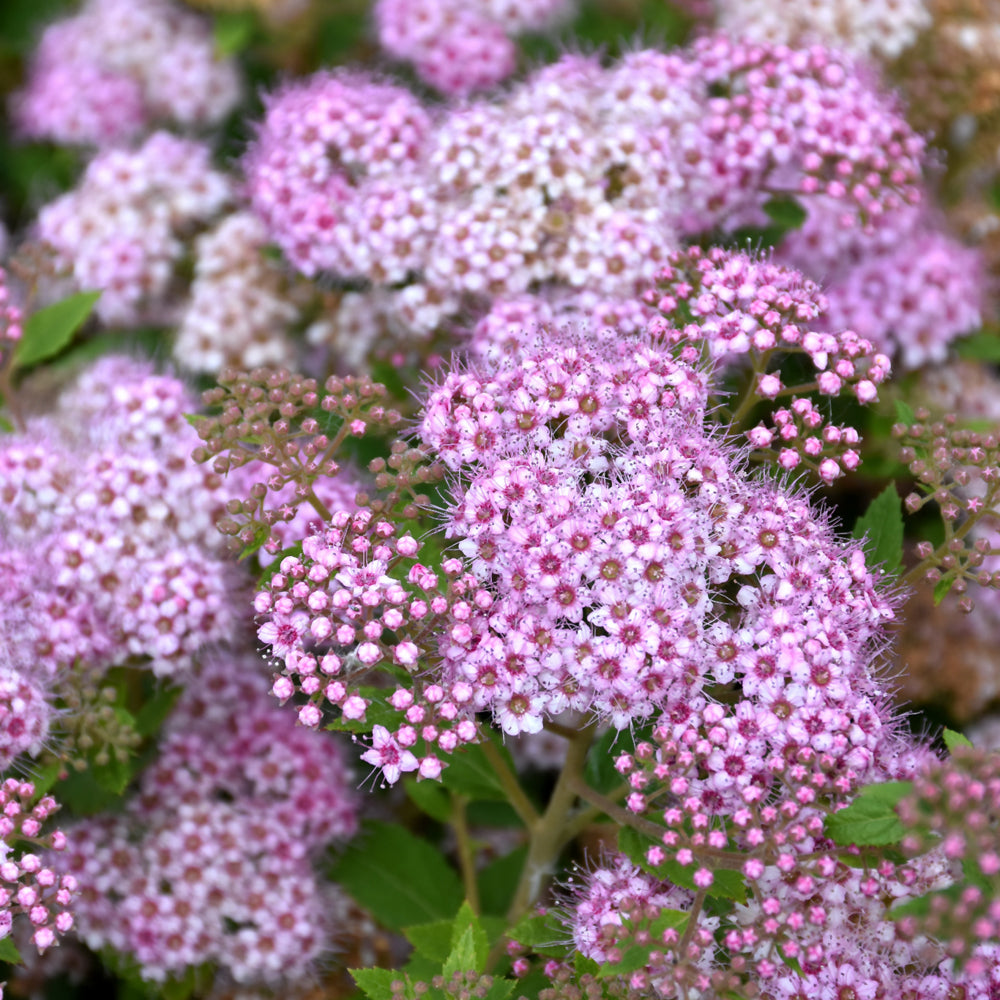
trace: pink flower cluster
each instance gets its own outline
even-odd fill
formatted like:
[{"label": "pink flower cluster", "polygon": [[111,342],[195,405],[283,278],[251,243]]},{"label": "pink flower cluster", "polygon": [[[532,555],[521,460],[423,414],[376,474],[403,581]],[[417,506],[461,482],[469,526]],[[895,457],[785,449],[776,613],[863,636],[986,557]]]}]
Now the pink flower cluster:
[{"label": "pink flower cluster", "polygon": [[446,95],[461,96],[496,85],[513,73],[517,63],[517,50],[511,35],[547,30],[573,14],[576,0],[429,0],[376,0],[374,15],[379,42],[392,57],[413,63],[417,76]]},{"label": "pink flower cluster", "polygon": [[6,363],[9,349],[14,346],[20,341],[22,334],[23,313],[15,301],[8,280],[6,271],[0,267],[0,358]]},{"label": "pink flower cluster", "polygon": [[[753,366],[753,392],[763,401],[791,397],[790,404],[771,413],[772,429],[760,424],[746,435],[755,449],[771,448],[780,466],[791,471],[805,459],[827,483],[860,464],[857,430],[831,424],[806,394],[836,396],[849,391],[863,405],[878,399],[878,387],[890,374],[890,359],[850,329],[835,333],[824,332],[828,303],[817,286],[798,272],[765,259],[757,260],[743,254],[714,248],[705,253],[698,247],[674,254],[659,275],[657,287],[646,293],[645,300],[659,309],[667,321],[649,326],[668,342],[702,343],[710,356],[726,363],[747,355]],[[773,358],[793,353],[806,354],[815,372],[815,379],[789,387],[784,384],[780,372],[771,369]]]},{"label": "pink flower cluster", "polygon": [[[23,913],[33,928],[31,940],[41,953],[55,943],[57,934],[65,934],[74,926],[74,920],[69,908],[77,887],[75,877],[67,874],[59,875],[36,854],[20,849],[23,844],[59,852],[65,849],[67,838],[59,831],[42,836],[42,825],[59,808],[52,796],[42,796],[36,802],[35,785],[8,777],[0,786],[0,940],[11,933],[14,918]],[[16,844],[19,853],[11,855]]]},{"label": "pink flower cluster", "polygon": [[204,663],[168,721],[158,761],[143,774],[140,790],[120,815],[94,818],[75,826],[63,866],[82,886],[76,909],[78,933],[94,949],[109,946],[138,960],[144,979],[161,980],[207,962],[216,964],[218,979],[278,987],[307,977],[335,929],[344,904],[313,872],[311,861],[323,846],[354,834],[356,822],[350,775],[330,738],[296,728],[292,717],[272,704],[254,657],[219,654]]},{"label": "pink flower cluster", "polygon": [[[454,372],[429,394],[419,434],[448,467],[459,473],[446,528],[496,601],[442,641],[444,676],[468,681],[476,693],[476,708],[489,708],[506,733],[532,732],[566,709],[595,713],[620,729],[655,715],[668,704],[689,703],[714,684],[743,683],[778,728],[813,727],[826,710],[807,686],[812,675],[825,676],[833,702],[847,697],[854,675],[866,676],[869,642],[892,615],[891,605],[876,591],[860,550],[846,550],[804,501],[746,476],[739,457],[704,428],[707,385],[704,375],[645,337],[608,342],[543,328],[534,342],[493,370],[472,368]],[[849,727],[849,715],[839,712],[837,726]]]},{"label": "pink flower cluster", "polygon": [[241,96],[241,83],[234,61],[217,57],[209,23],[171,0],[88,0],[80,13],[48,26],[30,62],[26,87],[14,97],[13,111],[16,124],[24,136],[61,143],[103,146],[127,141],[156,123],[172,123],[187,129],[220,124]]},{"label": "pink flower cluster", "polygon": [[146,659],[158,673],[185,671],[201,645],[226,639],[238,620],[233,568],[224,559],[223,544],[213,525],[228,497],[218,476],[194,465],[188,456],[199,439],[183,416],[197,405],[177,379],[153,375],[148,365],[109,356],[81,374],[61,395],[50,415],[30,418],[25,431],[8,435],[0,442],[0,540],[0,560],[11,570],[2,576],[4,647],[13,667],[42,684],[71,663],[106,665]]},{"label": "pink flower cluster", "polygon": [[136,150],[109,150],[99,153],[89,164],[78,187],[40,210],[34,236],[53,253],[56,272],[67,274],[77,289],[102,291],[95,310],[100,319],[111,326],[168,321],[172,318],[177,271],[186,253],[185,238],[216,216],[231,198],[230,181],[211,166],[210,150],[201,144],[158,131]]}]

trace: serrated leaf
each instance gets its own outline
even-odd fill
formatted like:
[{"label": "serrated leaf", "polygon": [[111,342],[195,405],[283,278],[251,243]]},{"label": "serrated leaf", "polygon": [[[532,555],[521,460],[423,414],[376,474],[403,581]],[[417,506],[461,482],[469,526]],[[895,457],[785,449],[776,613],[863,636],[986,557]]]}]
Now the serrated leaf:
[{"label": "serrated leaf", "polygon": [[373,1000],[391,1000],[393,994],[392,983],[400,980],[400,974],[395,970],[376,968],[369,968],[365,969],[350,969],[349,973],[363,993]]},{"label": "serrated leaf", "polygon": [[896,399],[894,404],[898,421],[909,426],[916,422],[915,412],[904,400]]},{"label": "serrated leaf", "polygon": [[560,943],[565,940],[566,934],[565,928],[555,914],[547,912],[543,914],[534,913],[524,917],[509,931],[508,937],[522,944],[538,954],[545,956],[565,956],[566,946]]},{"label": "serrated leaf", "polygon": [[825,833],[839,846],[883,846],[897,843],[905,833],[905,829],[895,810],[899,801],[912,791],[912,781],[895,781],[864,786],[850,805],[828,816],[825,823]]},{"label": "serrated leaf", "polygon": [[100,296],[100,291],[78,293],[37,311],[26,318],[23,327],[23,335],[14,352],[14,362],[19,368],[35,365],[60,353],[70,342],[77,331],[87,319]]},{"label": "serrated leaf", "polygon": [[784,233],[793,230],[801,228],[807,218],[807,212],[800,202],[795,198],[789,195],[770,198],[762,207],[765,213]]},{"label": "serrated leaf", "polygon": [[357,902],[387,928],[394,930],[453,916],[461,905],[464,895],[460,879],[435,846],[398,825],[376,822],[364,824],[362,830],[331,868],[330,875]]},{"label": "serrated leaf", "polygon": [[29,776],[35,788],[34,799],[38,800],[50,791],[58,779],[63,770],[64,764],[59,760],[53,760],[41,767],[35,768]]},{"label": "serrated leaf", "polygon": [[404,781],[404,788],[408,797],[425,813],[432,818],[440,822],[447,822],[452,814],[452,803],[450,794],[442,785],[435,781],[428,780],[420,781],[412,777],[407,777]]},{"label": "serrated leaf", "polygon": [[403,934],[414,947],[416,953],[442,965],[451,951],[454,921],[447,919],[403,928]]},{"label": "serrated leaf", "polygon": [[[485,930],[467,900],[462,905],[453,923],[451,952],[445,964],[444,974],[447,979],[454,971],[483,970],[489,949],[489,941]],[[471,960],[472,965],[452,965],[457,960]],[[471,953],[467,953],[471,947]]]},{"label": "serrated leaf", "polygon": [[903,552],[903,536],[904,530],[900,499],[894,483],[890,483],[871,503],[866,511],[856,522],[852,534],[854,538],[862,540],[868,561],[872,565],[882,565],[887,572],[894,573],[901,564]]},{"label": "serrated leaf", "polygon": [[[516,983],[508,978],[494,978],[493,984],[488,991],[484,1000],[506,1000],[514,990]],[[526,995],[530,996],[533,994],[529,993]]]},{"label": "serrated leaf", "polygon": [[20,964],[22,959],[18,949],[11,936],[7,936],[0,940],[0,961],[6,962],[12,964]]},{"label": "serrated leaf", "polygon": [[942,735],[943,740],[948,751],[953,754],[958,747],[973,748],[972,742],[963,734],[953,730],[945,728]]},{"label": "serrated leaf", "polygon": [[115,796],[120,796],[129,784],[134,773],[134,767],[131,761],[120,762],[113,755],[106,764],[94,764],[91,769],[94,780],[101,788]]}]

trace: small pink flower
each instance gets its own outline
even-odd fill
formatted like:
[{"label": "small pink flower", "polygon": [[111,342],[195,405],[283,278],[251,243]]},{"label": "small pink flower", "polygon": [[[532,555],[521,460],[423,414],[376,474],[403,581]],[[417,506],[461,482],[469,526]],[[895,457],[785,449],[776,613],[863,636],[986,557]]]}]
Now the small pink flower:
[{"label": "small pink flower", "polygon": [[387,784],[395,784],[403,772],[412,772],[419,768],[419,762],[412,752],[402,749],[394,738],[384,726],[376,725],[372,732],[372,748],[361,755],[361,759],[375,767],[381,769]]}]

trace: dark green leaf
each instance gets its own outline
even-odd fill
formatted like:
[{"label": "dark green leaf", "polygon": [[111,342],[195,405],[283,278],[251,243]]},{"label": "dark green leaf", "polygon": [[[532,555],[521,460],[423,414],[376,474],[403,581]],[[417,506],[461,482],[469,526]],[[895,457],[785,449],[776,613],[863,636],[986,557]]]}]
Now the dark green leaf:
[{"label": "dark green leaf", "polygon": [[[448,766],[442,774],[442,783],[448,788],[473,800],[507,801],[507,796],[499,780],[482,747],[478,745],[470,745],[452,755]],[[504,759],[509,769],[513,772],[515,768],[509,752],[496,737],[491,735],[491,739],[496,749]]]},{"label": "dark green leaf", "polygon": [[250,542],[245,544],[238,557],[240,561],[244,560],[255,553],[268,541],[271,532],[269,526],[263,523],[255,523],[253,526],[253,536]]},{"label": "dark green leaf", "polygon": [[425,813],[432,818],[442,822],[447,822],[452,814],[452,803],[450,794],[439,782],[430,780],[420,781],[412,777],[407,777],[404,781],[404,788],[408,797]]},{"label": "dark green leaf", "polygon": [[31,366],[55,356],[65,348],[90,314],[101,293],[95,291],[78,293],[31,314],[24,322],[23,335],[14,353],[14,363],[20,367]]},{"label": "dark green leaf", "polygon": [[590,786],[600,792],[608,792],[621,783],[622,777],[615,769],[614,764],[616,757],[623,753],[631,753],[635,747],[635,740],[628,731],[621,732],[611,727],[593,743],[588,755],[585,767],[585,779]]},{"label": "dark green leaf", "polygon": [[764,211],[771,220],[782,230],[782,234],[789,231],[801,228],[807,217],[807,213],[799,201],[793,197],[788,195],[771,198],[762,206]]},{"label": "dark green leaf", "polygon": [[359,720],[339,718],[328,726],[329,730],[350,732],[358,734],[370,733],[375,725],[382,725],[389,729],[395,729],[400,717],[399,713],[388,703],[388,693],[383,689],[366,686],[358,688],[358,693],[369,702],[364,720]]},{"label": "dark green leaf", "polygon": [[972,748],[973,744],[967,737],[960,733],[945,727],[942,738],[949,752],[954,754],[958,747]]},{"label": "dark green leaf", "polygon": [[453,916],[460,906],[464,896],[461,881],[436,847],[399,826],[377,822],[365,824],[360,833],[333,866],[330,877],[386,927],[394,930]]},{"label": "dark green leaf", "polygon": [[164,684],[141,708],[135,718],[135,730],[144,737],[151,737],[158,732],[166,718],[170,713],[183,691],[181,686]]},{"label": "dark green leaf", "polygon": [[777,949],[778,953],[785,965],[792,969],[797,975],[801,976],[805,975],[800,964],[794,956],[787,955],[780,945],[777,945]]},{"label": "dark green leaf", "polygon": [[955,342],[954,348],[959,358],[968,360],[992,363],[1000,362],[1000,330],[993,328],[987,328]]},{"label": "dark green leaf", "polygon": [[134,768],[131,761],[120,762],[113,754],[106,764],[94,764],[91,769],[94,779],[100,787],[116,796],[120,796],[128,785],[134,773]]},{"label": "dark green leaf", "polygon": [[599,974],[600,979],[616,975],[626,975],[648,965],[650,951],[662,948],[663,933],[669,929],[674,929],[681,935],[689,917],[688,913],[675,910],[664,910],[654,921],[643,921],[634,929],[647,931],[649,936],[646,944],[635,944],[628,947],[624,952],[619,962],[602,965]]},{"label": "dark green leaf", "polygon": [[863,515],[859,517],[851,535],[857,539],[862,539],[868,562],[872,565],[882,565],[888,573],[894,573],[901,564],[903,551],[903,522],[900,499],[894,483],[890,483],[871,503]]},{"label": "dark green leaf", "polygon": [[55,760],[33,770],[29,777],[35,788],[35,798],[39,799],[50,791],[65,767],[61,761]]},{"label": "dark green leaf", "polygon": [[482,912],[489,914],[503,915],[507,912],[513,897],[527,854],[527,845],[523,845],[505,856],[493,861],[479,872],[478,882]]},{"label": "dark green leaf", "polygon": [[366,969],[352,969],[348,971],[362,992],[372,1000],[391,1000],[393,992],[391,984],[401,979],[400,974],[394,970],[377,968],[370,968]]},{"label": "dark green leaf", "polygon": [[828,816],[825,823],[826,834],[836,843],[842,846],[883,846],[897,843],[904,836],[905,830],[896,812],[895,805],[912,790],[912,782],[895,781],[864,786],[849,806]]},{"label": "dark green leaf", "polygon": [[[523,988],[523,983],[519,981],[517,984],[513,981],[509,979],[496,977],[484,1000],[506,1000],[514,990],[515,985]],[[522,988],[521,996],[525,995]],[[529,992],[527,995],[532,996]]]},{"label": "dark green leaf", "polygon": [[0,941],[0,961],[6,962],[12,964],[20,964],[22,960],[19,952],[11,936],[9,934]]}]

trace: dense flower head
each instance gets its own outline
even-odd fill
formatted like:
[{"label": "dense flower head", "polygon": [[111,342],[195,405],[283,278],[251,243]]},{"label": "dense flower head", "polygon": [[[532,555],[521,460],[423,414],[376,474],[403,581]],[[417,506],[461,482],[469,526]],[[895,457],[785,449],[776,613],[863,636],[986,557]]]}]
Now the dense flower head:
[{"label": "dense flower head", "polygon": [[228,179],[212,167],[208,146],[158,131],[135,150],[113,149],[101,152],[89,163],[77,187],[40,210],[34,236],[52,252],[55,272],[67,274],[77,289],[102,291],[95,309],[98,316],[109,325],[126,325],[145,321],[168,320],[175,307],[172,294],[185,251],[184,239],[194,229],[207,224],[232,197]]},{"label": "dense flower head", "polygon": [[[849,712],[832,707],[867,676],[872,642],[892,607],[878,592],[860,550],[844,549],[804,500],[748,478],[731,446],[713,438],[703,426],[708,387],[704,373],[644,338],[608,342],[542,327],[518,355],[498,360],[496,369],[459,368],[429,393],[419,435],[458,474],[446,526],[479,579],[497,596],[488,613],[475,615],[442,644],[446,676],[470,683],[480,708],[489,707],[506,733],[532,732],[566,709],[595,713],[621,729],[669,704],[690,701],[712,685],[737,683],[771,715],[776,735],[822,724],[848,728]],[[824,679],[807,697],[805,684],[815,675]],[[840,755],[853,751],[849,741],[838,744]]]},{"label": "dense flower head", "polygon": [[144,774],[139,791],[120,815],[87,820],[75,827],[63,867],[76,875],[83,890],[77,908],[78,933],[92,948],[111,946],[139,961],[145,979],[158,980],[208,961],[240,983],[280,985],[308,976],[343,911],[343,901],[320,884],[310,861],[320,847],[353,834],[356,822],[349,774],[329,737],[296,729],[293,717],[274,706],[267,694],[267,683],[253,657],[218,654],[201,667],[167,724],[162,755]]},{"label": "dense flower head", "polygon": [[529,31],[544,30],[570,15],[575,8],[575,0],[475,0],[471,3],[452,0],[377,0],[373,11],[379,43],[395,59],[412,62],[419,77],[446,95],[458,96],[492,87],[512,74],[517,64],[517,50],[510,36]]},{"label": "dense flower head", "polygon": [[816,41],[838,46],[858,55],[873,55],[883,59],[894,59],[913,44],[919,33],[931,24],[928,0],[757,0],[716,0],[717,13],[716,22],[720,29],[736,37],[788,44]]},{"label": "dense flower head", "polygon": [[5,770],[17,756],[24,752],[37,754],[48,732],[53,711],[45,696],[45,692],[30,678],[9,664],[0,664],[0,769]]},{"label": "dense flower head", "polygon": [[241,85],[235,62],[217,57],[209,23],[170,0],[88,0],[80,14],[53,23],[47,28],[31,61],[26,88],[15,97],[14,112],[19,129],[28,137],[64,143],[103,146],[128,140],[153,125],[170,122],[188,129],[217,124],[232,110],[240,97]]},{"label": "dense flower head", "polygon": [[827,287],[829,320],[836,326],[850,327],[888,353],[899,357],[904,368],[915,368],[944,361],[952,340],[977,329],[981,322],[984,282],[979,254],[943,233],[926,230],[914,233],[906,243],[880,255],[870,255]]},{"label": "dense flower head", "polygon": [[173,354],[177,364],[188,370],[202,372],[217,372],[229,365],[248,370],[263,365],[293,365],[296,353],[287,333],[300,316],[300,308],[281,268],[262,254],[267,238],[263,223],[248,212],[238,212],[226,217],[210,231],[199,237],[195,243],[194,277],[188,301],[174,341]]},{"label": "dense flower head", "polygon": [[399,174],[415,162],[430,126],[428,115],[409,91],[354,72],[324,73],[271,95],[266,104],[266,115],[245,164],[248,192],[254,211],[263,219],[270,233],[298,269],[310,276],[319,271],[334,271],[347,275],[363,270],[354,259],[354,249],[346,218],[347,206],[361,202],[369,187],[380,179],[392,180],[405,194],[409,185],[399,184]]},{"label": "dense flower head", "polygon": [[29,567],[4,624],[9,654],[20,667],[48,677],[77,658],[89,663],[126,662],[131,655],[149,659],[159,672],[183,671],[200,645],[225,639],[238,619],[231,595],[235,570],[223,561],[223,544],[213,526],[228,497],[220,477],[193,464],[188,456],[199,439],[182,414],[195,408],[194,401],[177,379],[155,375],[148,365],[110,356],[88,369],[63,393],[51,414],[29,419],[25,432],[7,435],[0,444],[0,466],[3,470],[2,515],[5,560]]}]

